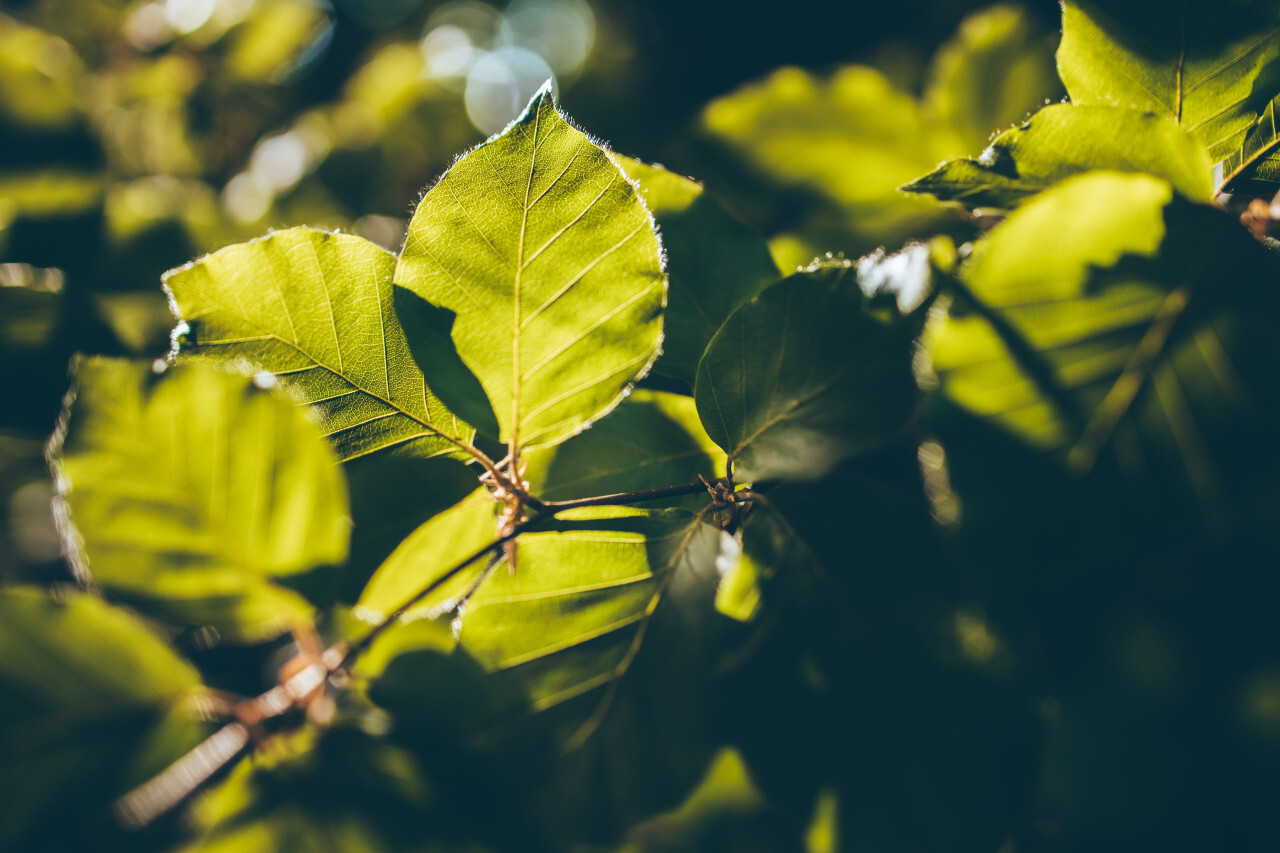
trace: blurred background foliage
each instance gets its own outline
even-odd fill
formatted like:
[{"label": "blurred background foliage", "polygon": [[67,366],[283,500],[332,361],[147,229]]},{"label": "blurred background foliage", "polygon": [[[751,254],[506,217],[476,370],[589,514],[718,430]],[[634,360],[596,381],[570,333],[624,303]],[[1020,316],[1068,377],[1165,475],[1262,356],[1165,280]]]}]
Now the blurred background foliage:
[{"label": "blurred background foliage", "polygon": [[[765,234],[783,271],[828,251],[852,256],[945,232],[961,242],[979,233],[981,218],[895,189],[953,157],[976,156],[993,136],[1063,94],[1053,67],[1060,8],[1049,0],[985,10],[978,0],[907,0],[836,8],[813,0],[737,8],[704,0],[516,0],[506,5],[464,0],[8,0],[0,11],[0,580],[54,586],[70,581],[52,524],[44,441],[54,425],[73,351],[156,358],[166,353],[171,322],[159,273],[226,244],[297,223],[351,231],[398,251],[413,202],[459,153],[503,127],[549,75],[568,114],[619,151],[697,178],[741,220]],[[657,817],[592,813],[596,799],[548,804],[526,754],[471,756],[460,745],[433,756],[430,785],[402,771],[405,752],[428,756],[461,722],[421,695],[431,749],[412,731],[390,744],[352,728],[332,733],[307,766],[270,766],[250,783],[240,772],[196,818],[243,809],[245,785],[263,786],[268,820],[224,824],[204,849],[405,849],[404,822],[431,815],[446,849],[538,849],[544,824],[578,826],[589,850],[910,850],[1039,851],[1274,849],[1278,836],[1269,817],[1280,776],[1280,648],[1274,632],[1274,536],[1209,534],[1106,465],[1081,480],[935,396],[928,405],[936,434],[847,463],[825,488],[776,492],[771,499],[793,534],[756,525],[761,546],[795,552],[793,535],[847,574],[817,582],[803,560],[772,593],[781,601],[701,698],[725,747],[681,788],[642,797]],[[81,785],[90,811],[155,770],[147,754],[119,757],[98,731],[90,748],[5,767],[6,788],[59,791],[4,838],[92,839],[96,849],[148,849],[171,843],[170,828],[135,838],[95,821],[50,834]],[[459,465],[440,461],[350,465],[355,560],[373,566],[415,525],[471,488]],[[192,674],[95,600],[64,592],[67,648],[96,643],[179,691]],[[173,639],[208,684],[251,694],[274,648],[213,647],[204,636]],[[83,683],[49,684],[39,708],[4,708],[0,723],[74,709],[101,673],[82,660]],[[8,601],[0,629],[4,657],[31,641],[45,599]],[[115,683],[96,692],[137,713],[163,693]],[[427,655],[421,665],[473,691],[474,673],[447,670]],[[3,677],[38,682],[40,666],[18,657]],[[361,587],[346,581],[327,594],[349,604]],[[165,736],[190,741],[189,721],[170,721]],[[676,380],[656,380],[659,390],[688,391]]]}]

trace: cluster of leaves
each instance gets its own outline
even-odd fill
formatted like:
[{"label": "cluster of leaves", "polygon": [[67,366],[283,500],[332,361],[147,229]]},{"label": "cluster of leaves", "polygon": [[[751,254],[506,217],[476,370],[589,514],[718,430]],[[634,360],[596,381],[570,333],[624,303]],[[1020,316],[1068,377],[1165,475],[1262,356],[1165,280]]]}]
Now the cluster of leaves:
[{"label": "cluster of leaves", "polygon": [[[83,357],[51,449],[66,554],[83,590],[0,588],[7,846],[127,845],[186,849],[562,849],[626,839],[635,849],[1122,849],[1142,842],[1173,849],[1218,843],[1228,808],[1235,847],[1265,847],[1268,768],[1280,757],[1280,645],[1266,628],[1270,588],[1258,575],[1276,551],[1275,243],[1254,239],[1221,194],[1266,191],[1280,94],[1280,15],[1260,3],[1119,12],[1066,2],[1057,62],[1070,103],[1047,105],[972,158],[959,156],[1029,104],[1027,91],[968,114],[946,98],[948,80],[976,77],[1038,87],[1018,16],[1006,8],[972,19],[936,65],[932,88],[883,120],[884,139],[862,129],[877,99],[894,99],[886,80],[856,67],[824,82],[786,72],[710,107],[706,128],[783,192],[827,193],[793,228],[771,229],[781,258],[831,234],[839,247],[858,239],[890,194],[841,195],[894,139],[950,127],[907,184],[890,227],[930,241],[780,273],[768,242],[734,219],[696,182],[608,151],[573,127],[544,89],[506,132],[467,153],[423,196],[398,255],[356,235],[293,227],[207,255],[164,276],[178,325],[172,359],[159,363]],[[298,651],[330,683],[328,696],[283,675],[275,691],[237,705],[230,773],[183,811],[150,807],[210,728],[222,691],[259,692],[241,678],[247,661]],[[786,137],[799,127],[830,156],[808,156]],[[123,837],[110,808],[150,825]],[[84,819],[66,822],[58,810],[74,796]]]}]

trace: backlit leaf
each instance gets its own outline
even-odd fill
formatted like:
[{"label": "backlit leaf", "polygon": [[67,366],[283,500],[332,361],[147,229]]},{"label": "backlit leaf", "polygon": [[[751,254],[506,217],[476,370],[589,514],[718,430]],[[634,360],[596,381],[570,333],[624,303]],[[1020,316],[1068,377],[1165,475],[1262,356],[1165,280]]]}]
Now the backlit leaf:
[{"label": "backlit leaf", "polygon": [[187,326],[180,340],[179,357],[193,355],[245,360],[273,373],[318,410],[326,433],[343,461],[396,446],[424,456],[457,452],[473,433],[436,398],[413,359],[394,310],[392,278],[396,257],[363,238],[296,227],[253,241],[228,247],[166,274],[164,280],[179,318]]},{"label": "backlit leaf", "polygon": [[1273,196],[1280,191],[1280,127],[1277,123],[1277,110],[1280,106],[1280,94],[1267,105],[1253,127],[1249,129],[1240,148],[1229,155],[1223,164],[1223,191],[1230,193],[1243,193],[1261,196]]},{"label": "backlit leaf", "polygon": [[927,247],[916,246],[888,258],[873,255],[859,262],[830,262],[782,279],[733,313],[713,339],[699,366],[695,397],[699,414],[708,433],[733,459],[735,477],[742,482],[767,479],[812,479],[822,475],[842,460],[886,442],[902,429],[915,407],[916,393],[911,371],[912,342],[918,323],[893,307],[876,312],[864,290],[893,279],[915,292],[915,304],[922,300],[932,274]]},{"label": "backlit leaf", "polygon": [[[944,394],[968,410],[993,421],[1037,448],[1063,450],[1072,466],[1088,469],[1105,448],[1113,448],[1122,466],[1173,477],[1176,485],[1191,488],[1207,510],[1223,509],[1223,459],[1249,454],[1240,432],[1241,415],[1263,405],[1278,364],[1265,348],[1278,309],[1272,261],[1229,214],[1177,200],[1166,182],[1148,176],[1094,173],[1069,179],[1016,211],[978,247],[964,277],[969,292],[959,294],[949,314],[931,325],[932,357]],[[1175,466],[1155,464],[1168,456],[1181,462]]]},{"label": "backlit leaf", "polygon": [[[804,265],[819,253],[836,250],[854,256],[958,226],[958,217],[925,199],[903,195],[897,188],[936,167],[939,162],[978,150],[992,134],[1022,119],[1060,91],[1052,73],[1052,50],[1043,35],[1036,34],[1019,13],[1005,6],[972,15],[935,59],[926,93],[921,100],[898,88],[882,72],[866,66],[846,65],[825,78],[797,68],[786,68],[709,104],[702,116],[702,129],[718,152],[722,149],[747,168],[759,186],[733,200],[744,212],[760,204],[760,194],[771,191],[785,204],[801,203],[805,218],[772,240],[781,267]],[[777,202],[760,213],[760,227],[780,230],[767,219],[777,215]],[[718,155],[708,163],[709,170],[726,158]]]},{"label": "backlit leaf", "polygon": [[927,193],[945,201],[961,202],[967,207],[1013,208],[1029,197],[1074,174],[1100,169],[1149,173],[1169,180],[1180,193],[1193,200],[1208,201],[1212,195],[1212,166],[1203,148],[1172,121],[1152,114],[1117,107],[1056,105],[1041,110],[1020,127],[1004,132],[976,159],[953,160],[902,188],[907,192]]},{"label": "backlit leaf", "polygon": [[621,164],[625,172],[639,183],[643,199],[654,216],[662,237],[671,273],[664,327],[663,355],[655,365],[655,372],[693,384],[698,363],[708,342],[734,308],[780,277],[765,240],[731,216],[700,184],[656,166],[625,158]]},{"label": "backlit leaf", "polygon": [[348,551],[349,525],[345,483],[331,451],[303,410],[243,378],[206,365],[180,366],[159,377],[146,365],[107,359],[84,359],[77,366],[75,394],[53,453],[59,490],[70,522],[64,532],[71,561],[85,579],[133,602],[147,613],[184,625],[212,625],[225,636],[253,640],[278,633],[310,609],[298,595],[271,582],[273,577],[300,574],[321,565],[340,564]]},{"label": "backlit leaf", "polygon": [[[710,569],[720,533],[683,510],[646,510],[622,507],[597,507],[562,511],[557,519],[519,537],[519,568],[512,574],[501,567],[483,582],[461,610],[459,646],[486,669],[514,680],[537,712],[588,694],[597,695],[586,720],[576,719],[569,733],[581,743],[601,721],[611,697],[610,685],[627,672],[645,637],[647,623],[668,592],[679,597],[681,588]],[[360,616],[376,622],[409,599],[455,561],[495,537],[493,503],[480,492],[428,522],[402,545],[376,574],[360,601]],[[482,563],[406,613],[406,618],[437,617],[448,611],[484,569]]]},{"label": "backlit leaf", "polygon": [[516,447],[556,443],[577,432],[613,407],[630,384],[647,372],[659,349],[666,283],[651,217],[633,187],[608,154],[560,116],[546,87],[504,134],[481,145],[457,162],[425,196],[411,222],[407,241],[395,275],[396,283],[433,304],[456,314],[451,336],[459,357],[479,380],[496,417],[500,440]]},{"label": "backlit leaf", "polygon": [[1280,7],[1266,0],[1248,0],[1225,7],[1210,0],[1194,0],[1173,4],[1158,0],[1109,4],[1080,0],[1067,0],[1063,5],[1063,36],[1058,55],[1059,71],[1073,103],[1080,105],[1109,104],[1146,111],[1175,120],[1206,148],[1215,161],[1223,159],[1239,148],[1247,132],[1280,89]]},{"label": "backlit leaf", "polygon": [[943,126],[955,133],[959,142],[975,150],[987,144],[993,134],[1024,118],[1028,112],[1062,92],[1051,59],[1057,40],[1057,33],[1038,32],[1024,12],[1015,6],[997,5],[970,15],[961,23],[954,37],[939,50],[933,61],[923,99],[925,109]]}]

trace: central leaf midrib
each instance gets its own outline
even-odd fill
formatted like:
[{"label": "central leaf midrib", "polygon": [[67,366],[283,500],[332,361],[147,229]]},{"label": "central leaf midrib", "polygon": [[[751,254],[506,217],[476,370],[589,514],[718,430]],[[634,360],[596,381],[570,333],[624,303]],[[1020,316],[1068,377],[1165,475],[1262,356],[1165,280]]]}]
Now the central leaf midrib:
[{"label": "central leaf midrib", "polygon": [[530,152],[530,160],[522,208],[513,283],[513,322],[511,335],[512,345],[512,369],[511,376],[512,410],[510,434],[510,450],[512,470],[519,464],[515,458],[519,448],[521,376],[521,359],[520,354],[522,275],[525,264],[524,256],[530,206],[530,195],[535,172],[538,143],[538,135],[542,106],[541,102],[534,112],[534,122]]}]

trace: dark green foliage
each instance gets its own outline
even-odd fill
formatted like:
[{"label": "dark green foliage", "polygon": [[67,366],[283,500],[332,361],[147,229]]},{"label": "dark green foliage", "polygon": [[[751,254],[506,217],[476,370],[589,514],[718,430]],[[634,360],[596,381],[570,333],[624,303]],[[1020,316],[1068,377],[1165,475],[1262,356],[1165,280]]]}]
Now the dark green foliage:
[{"label": "dark green foliage", "polygon": [[[927,67],[884,51],[887,71],[846,64],[827,77],[791,67],[709,104],[682,151],[713,176],[707,185],[610,150],[572,124],[546,85],[505,130],[459,156],[401,219],[427,168],[476,141],[440,73],[425,7],[312,105],[296,107],[272,149],[270,101],[323,45],[327,11],[299,0],[262,1],[221,31],[218,17],[143,48],[146,21],[103,2],[59,39],[47,30],[61,0],[38,0],[22,22],[0,15],[2,122],[21,128],[1,188],[0,351],[4,385],[0,553],[0,846],[17,850],[346,851],[1040,851],[1272,849],[1280,749],[1280,643],[1273,628],[1277,565],[1280,274],[1271,209],[1280,34],[1269,3],[1063,4],[1058,70],[1071,103],[1056,104],[1050,40],[1027,13],[1003,5],[972,15]],[[253,202],[253,162],[302,144],[302,175]],[[79,172],[36,165],[40,139],[96,145],[101,158]],[[299,225],[186,258],[264,230],[267,217],[356,226],[356,234]],[[83,100],[89,90],[148,130],[131,149],[107,108]],[[88,34],[129,21],[114,49],[135,59],[120,66]],[[65,355],[80,349],[56,424]],[[507,9],[505,39],[530,8]]]}]

